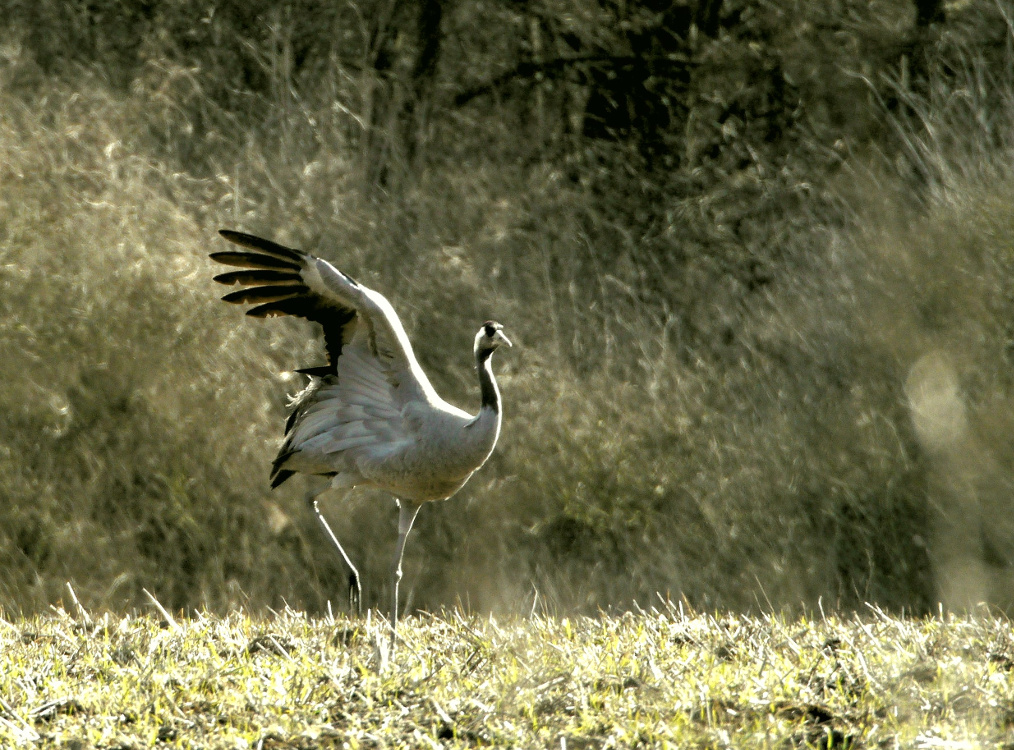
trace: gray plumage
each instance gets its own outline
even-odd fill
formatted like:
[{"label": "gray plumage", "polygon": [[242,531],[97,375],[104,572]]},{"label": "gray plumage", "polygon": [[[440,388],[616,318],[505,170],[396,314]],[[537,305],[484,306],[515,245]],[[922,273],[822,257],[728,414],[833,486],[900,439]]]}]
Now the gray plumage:
[{"label": "gray plumage", "polygon": [[211,253],[212,260],[244,269],[217,275],[215,281],[246,287],[223,297],[226,302],[255,305],[246,313],[253,316],[296,315],[322,324],[328,365],[300,370],[312,377],[309,385],[293,399],[285,440],[273,464],[271,479],[274,488],[297,472],[321,477],[307,497],[324,529],[351,570],[349,591],[358,605],[362,600],[358,573],[318,509],[316,497],[327,488],[373,487],[389,492],[400,500],[399,539],[394,562],[394,600],[391,617],[392,635],[397,625],[397,589],[405,540],[421,503],[450,498],[488,458],[497,442],[501,421],[500,395],[491,369],[491,355],[500,344],[511,345],[497,322],[486,321],[475,336],[474,349],[483,403],[474,417],[440,399],[418,363],[401,322],[387,299],[312,255],[246,234],[222,229],[221,236],[247,250]]}]

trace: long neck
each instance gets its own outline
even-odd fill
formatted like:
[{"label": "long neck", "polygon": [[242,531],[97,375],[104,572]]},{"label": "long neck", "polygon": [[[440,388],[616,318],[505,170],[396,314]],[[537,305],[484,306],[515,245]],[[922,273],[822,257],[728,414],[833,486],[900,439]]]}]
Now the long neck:
[{"label": "long neck", "polygon": [[482,409],[490,408],[495,414],[500,414],[500,394],[492,371],[491,360],[492,350],[476,351],[477,368],[481,392],[481,405]]}]

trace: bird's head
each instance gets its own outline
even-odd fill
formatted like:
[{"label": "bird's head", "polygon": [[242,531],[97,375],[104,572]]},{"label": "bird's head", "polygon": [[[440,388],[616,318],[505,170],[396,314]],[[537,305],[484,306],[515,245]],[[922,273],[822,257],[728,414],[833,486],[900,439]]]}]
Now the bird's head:
[{"label": "bird's head", "polygon": [[493,321],[486,321],[476,335],[474,347],[476,354],[482,357],[486,358],[502,344],[512,346],[510,340],[506,337],[502,331],[503,327],[500,323]]}]

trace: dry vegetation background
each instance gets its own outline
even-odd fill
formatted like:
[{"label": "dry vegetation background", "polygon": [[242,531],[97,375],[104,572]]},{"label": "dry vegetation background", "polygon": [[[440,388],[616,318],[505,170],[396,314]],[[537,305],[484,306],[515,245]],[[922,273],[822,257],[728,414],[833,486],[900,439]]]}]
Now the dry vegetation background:
[{"label": "dry vegetation background", "polygon": [[[453,501],[425,508],[407,549],[402,593],[410,610],[459,603],[481,612],[590,611],[683,596],[697,608],[855,607],[865,601],[912,613],[978,602],[1014,605],[1013,441],[1014,179],[1011,172],[1014,6],[1005,1],[667,2],[344,1],[1,2],[0,78],[0,609],[30,614],[63,597],[68,579],[88,609],[139,605],[145,587],[169,608],[294,607],[316,612],[342,604],[343,576],[293,482],[271,493],[266,479],[296,369],[323,356],[299,321],[252,321],[218,301],[207,253],[223,247],[214,230],[227,225],[316,251],[393,299],[439,392],[462,406],[478,403],[469,345],[479,322],[501,319],[516,347],[496,360],[506,406],[504,431],[495,457]],[[365,576],[367,604],[383,603],[397,514],[389,498],[365,493],[323,506]]]}]

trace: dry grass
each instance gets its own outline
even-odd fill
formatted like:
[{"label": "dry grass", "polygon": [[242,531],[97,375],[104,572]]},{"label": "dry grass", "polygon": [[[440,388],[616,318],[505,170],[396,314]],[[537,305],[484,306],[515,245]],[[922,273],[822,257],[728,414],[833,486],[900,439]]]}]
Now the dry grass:
[{"label": "dry grass", "polygon": [[1010,746],[1014,642],[1009,621],[983,613],[962,617],[892,618],[875,609],[843,619],[686,615],[671,609],[613,617],[475,619],[455,612],[404,621],[404,643],[395,661],[378,672],[377,643],[386,641],[384,622],[309,617],[289,611],[265,617],[204,615],[171,623],[153,616],[74,618],[62,610],[28,620],[0,621],[0,744],[15,746],[96,748],[173,747],[207,748],[414,747],[512,746],[557,748],[662,747],[976,748]]},{"label": "dry grass", "polygon": [[[697,85],[718,94],[694,98],[680,169],[648,176],[600,143],[562,156],[518,126],[528,110],[509,98],[448,112],[432,124],[430,149],[389,193],[363,187],[369,151],[355,120],[367,83],[346,60],[313,47],[321,40],[298,13],[268,12],[255,24],[239,4],[205,18],[187,3],[150,22],[141,41],[111,21],[89,48],[70,45],[77,22],[53,3],[49,38],[15,23],[0,41],[0,333],[6,349],[0,371],[0,603],[12,612],[44,612],[71,579],[87,607],[138,607],[146,587],[170,607],[327,610],[342,595],[340,570],[303,506],[298,479],[269,494],[265,474],[281,425],[285,395],[300,385],[286,371],[320,361],[308,328],[286,321],[252,322],[217,301],[206,260],[220,225],[246,229],[313,249],[393,298],[440,393],[465,407],[477,401],[468,347],[479,321],[502,319],[517,347],[496,362],[506,403],[502,441],[490,463],[455,500],[425,509],[404,560],[407,608],[554,614],[630,608],[667,593],[702,607],[750,611],[824,603],[845,610],[872,600],[891,611],[1010,602],[1014,530],[996,522],[1010,493],[1011,248],[1010,83],[995,32],[999,5],[984,0],[957,8],[934,50],[942,62],[929,92],[865,72],[891,70],[884,44],[908,17],[887,7],[847,2],[849,23],[786,0],[744,21],[754,32],[701,51]],[[367,494],[324,506],[365,577],[367,604],[384,603],[395,512],[389,499]],[[841,70],[806,65],[827,56],[825,29],[840,21],[858,67]],[[764,92],[781,70],[794,83],[774,102]],[[456,32],[476,55],[485,23]],[[782,138],[769,139],[770,113],[782,106]],[[300,70],[290,68],[292,48],[304,43]]]}]

